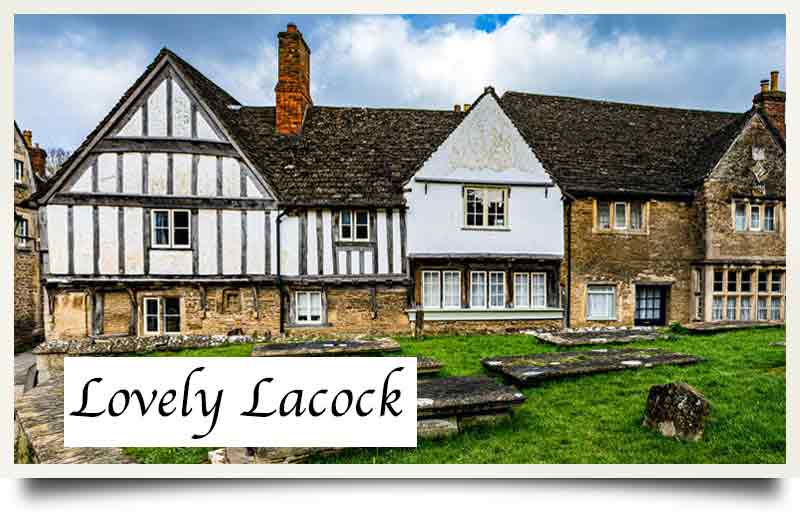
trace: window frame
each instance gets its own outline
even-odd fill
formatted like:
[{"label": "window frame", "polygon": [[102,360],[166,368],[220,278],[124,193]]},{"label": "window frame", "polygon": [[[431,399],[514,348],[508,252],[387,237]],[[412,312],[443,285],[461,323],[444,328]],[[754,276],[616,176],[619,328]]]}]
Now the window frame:
[{"label": "window frame", "polygon": [[[421,300],[423,309],[440,309],[442,306],[442,296],[443,288],[441,272],[437,270],[421,270],[421,277],[422,288],[421,293]],[[436,277],[437,284],[436,285],[435,304],[426,304],[426,287],[427,283],[426,276]]]},{"label": "window frame", "polygon": [[[628,208],[629,210],[628,202],[618,201],[613,202],[614,207],[613,212],[613,229],[617,231],[628,230],[629,228],[628,221]],[[618,220],[618,208],[621,206],[624,213],[624,223],[621,225],[619,225]]]},{"label": "window frame", "polygon": [[[142,329],[144,335],[160,335],[162,326],[161,313],[161,297],[145,297],[143,300],[143,325]],[[148,318],[152,318],[154,316],[156,320],[156,330],[152,331],[148,329]],[[156,302],[156,314],[149,314],[147,308],[148,302],[152,302]]]},{"label": "window frame", "polygon": [[[440,283],[441,297],[441,308],[445,309],[460,308],[461,306],[461,271],[457,270],[442,270]],[[452,304],[447,303],[446,286],[446,281],[445,277],[448,276],[456,276],[456,289],[457,293],[456,298],[456,302]]]},{"label": "window frame", "polygon": [[[596,199],[595,202],[594,214],[595,218],[593,228],[594,231],[603,233],[616,232],[635,234],[645,234],[648,232],[649,220],[649,202],[646,200],[610,200]],[[601,211],[603,206],[608,206],[608,226],[601,225]],[[638,209],[639,213],[639,227],[634,228],[632,225],[632,213],[635,205]],[[624,224],[619,224],[617,213],[617,206],[624,206]]]},{"label": "window frame", "polygon": [[[371,239],[372,230],[370,210],[368,209],[341,209],[339,215],[339,241],[360,242],[369,242]],[[358,213],[365,213],[367,222],[366,224],[367,234],[365,238],[361,238],[357,237],[358,227],[363,225],[358,223]],[[348,212],[350,219],[350,224],[344,224],[342,213]],[[350,227],[350,236],[346,237],[342,234],[345,226]]]},{"label": "window frame", "polygon": [[[765,232],[776,232],[777,228],[777,213],[776,204],[764,204],[762,211],[762,230]],[[767,212],[769,209],[771,211],[771,215],[769,219],[771,220],[771,227],[767,229]]]},{"label": "window frame", "polygon": [[[532,307],[531,274],[528,272],[513,272],[513,300],[515,308],[528,309]],[[525,282],[526,291],[525,298],[525,304],[519,303],[520,296],[518,293],[518,277],[523,277]]]},{"label": "window frame", "polygon": [[[487,305],[489,309],[505,309],[507,304],[507,296],[506,271],[489,271],[486,284],[487,288]],[[500,275],[500,284],[502,287],[502,301],[500,305],[493,305],[492,284],[492,278],[497,276]]]},{"label": "window frame", "polygon": [[[299,290],[295,292],[294,301],[294,320],[297,325],[311,325],[309,326],[323,325],[325,317],[324,314],[325,306],[323,300],[323,292],[319,290]],[[300,300],[299,300],[301,296],[307,296],[309,300],[308,307],[307,320],[301,320]],[[318,296],[319,300],[319,320],[312,320],[314,309],[311,299],[316,296]]]},{"label": "window frame", "polygon": [[[754,232],[758,232],[762,231],[762,215],[761,217],[762,206],[761,204],[757,204],[749,203],[749,219],[748,230]],[[758,222],[756,227],[753,226],[753,222],[754,218],[752,213],[757,212],[758,214],[757,218]]]},{"label": "window frame", "polygon": [[[470,308],[487,308],[488,304],[488,277],[486,271],[470,271],[469,294],[469,301]],[[475,285],[474,277],[480,275],[483,277],[483,287],[481,288],[483,291],[482,295],[483,297],[483,304],[475,304],[473,301],[473,289]]]},{"label": "window frame", "polygon": [[[463,228],[473,230],[510,230],[510,187],[506,186],[491,186],[465,185],[462,192]],[[491,191],[498,191],[502,194],[503,214],[503,225],[489,225],[489,208],[488,193]],[[469,191],[480,191],[482,200],[482,224],[469,224],[468,208],[469,204]]]},{"label": "window frame", "polygon": [[[17,216],[15,219],[15,225],[14,236],[17,249],[18,248],[28,248],[29,246],[30,235],[29,228],[29,220],[23,216]],[[24,229],[21,232],[20,229]]]},{"label": "window frame", "polygon": [[24,184],[24,165],[23,161],[18,159],[14,159],[14,180],[16,184]]},{"label": "window frame", "polygon": [[[532,272],[530,280],[530,296],[531,294],[530,304],[532,308],[547,308],[547,295],[548,291],[547,284],[547,272]],[[534,276],[542,276],[543,294],[544,292],[542,305],[537,304],[534,299],[535,299]]]},{"label": "window frame", "polygon": [[[617,289],[616,285],[610,284],[588,284],[586,288],[586,318],[590,321],[617,321]],[[597,294],[610,295],[612,301],[610,302],[611,308],[611,313],[606,315],[601,316],[592,314],[590,308],[590,298],[592,294]],[[605,292],[591,291],[594,289],[599,289],[604,288],[610,290]]]},{"label": "window frame", "polygon": [[[182,300],[180,296],[145,296],[142,301],[142,332],[144,336],[165,335],[176,335],[182,333],[182,323],[183,319],[182,306]],[[167,315],[165,301],[167,300],[176,300],[178,303],[178,313]],[[178,318],[178,331],[167,331],[167,317]],[[157,327],[156,331],[152,331],[148,330],[148,318],[156,317]],[[150,302],[156,302],[157,308],[156,315],[148,314],[147,305]]]},{"label": "window frame", "polygon": [[[159,209],[151,209],[150,214],[150,223],[151,227],[150,238],[150,246],[154,249],[191,249],[193,241],[191,232],[192,220],[192,213],[190,209]],[[175,222],[175,213],[186,213],[188,217],[188,223],[186,227],[188,244],[176,244],[174,241],[177,228]],[[156,230],[156,213],[167,212],[169,217],[167,217],[168,223],[167,229],[168,237],[168,241],[165,245],[157,243]],[[181,231],[185,227],[180,227]],[[163,227],[159,227],[161,230]]]}]

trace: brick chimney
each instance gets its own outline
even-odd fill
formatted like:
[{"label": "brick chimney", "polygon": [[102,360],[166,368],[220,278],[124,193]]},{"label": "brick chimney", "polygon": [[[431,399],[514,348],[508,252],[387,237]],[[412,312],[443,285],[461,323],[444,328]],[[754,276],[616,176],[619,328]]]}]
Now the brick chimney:
[{"label": "brick chimney", "polygon": [[44,149],[40,148],[38,144],[33,144],[32,139],[32,130],[27,129],[22,132],[25,143],[28,148],[31,161],[31,166],[34,173],[35,173],[45,180],[46,177],[46,160],[47,154]]},{"label": "brick chimney", "polygon": [[779,90],[779,71],[772,71],[770,74],[770,80],[762,80],[760,90],[753,98],[753,103],[754,107],[767,117],[785,139],[785,105],[786,95],[784,91]]},{"label": "brick chimney", "polygon": [[313,105],[310,93],[310,50],[303,38],[302,34],[293,23],[289,23],[285,32],[279,32],[278,37],[278,81],[275,87],[276,101],[276,131],[283,135],[297,135],[301,130],[304,117],[307,108]]}]

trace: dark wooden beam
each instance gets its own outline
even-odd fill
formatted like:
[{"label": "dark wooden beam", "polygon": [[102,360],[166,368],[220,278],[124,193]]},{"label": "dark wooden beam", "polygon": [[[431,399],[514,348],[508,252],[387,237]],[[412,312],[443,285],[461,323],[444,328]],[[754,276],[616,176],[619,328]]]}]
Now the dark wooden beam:
[{"label": "dark wooden beam", "polygon": [[125,206],[134,207],[157,208],[219,208],[229,210],[254,209],[274,209],[276,204],[273,200],[254,198],[217,198],[174,196],[157,196],[129,194],[119,194],[65,193],[58,193],[51,199],[50,204],[66,205],[70,206],[79,205]]},{"label": "dark wooden beam", "polygon": [[239,158],[239,154],[230,143],[202,140],[195,140],[178,138],[150,137],[109,137],[102,140],[92,149],[92,153],[127,152],[178,153],[197,155],[211,155],[221,157]]}]

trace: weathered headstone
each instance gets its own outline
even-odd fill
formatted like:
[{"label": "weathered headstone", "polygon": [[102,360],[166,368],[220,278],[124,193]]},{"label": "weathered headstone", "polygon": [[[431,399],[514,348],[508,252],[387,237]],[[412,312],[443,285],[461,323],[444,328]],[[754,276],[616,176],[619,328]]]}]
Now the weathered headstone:
[{"label": "weathered headstone", "polygon": [[703,395],[688,384],[679,382],[652,386],[649,393],[643,421],[643,426],[655,429],[666,437],[673,437],[688,441],[696,441],[702,438],[706,419],[710,411],[710,405]]}]

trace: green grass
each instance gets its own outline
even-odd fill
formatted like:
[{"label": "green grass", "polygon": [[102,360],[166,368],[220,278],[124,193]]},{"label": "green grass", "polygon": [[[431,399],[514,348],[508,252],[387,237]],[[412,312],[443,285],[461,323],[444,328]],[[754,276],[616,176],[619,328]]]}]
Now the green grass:
[{"label": "green grass", "polygon": [[[623,345],[627,348],[658,347],[705,357],[705,362],[687,367],[665,366],[563,379],[524,389],[527,400],[517,411],[511,422],[503,426],[472,430],[444,440],[420,441],[416,450],[400,449],[352,449],[342,454],[316,459],[321,463],[785,463],[785,348],[767,346],[771,342],[785,339],[784,329],[768,328],[735,331],[706,336],[676,335],[670,340]],[[694,444],[668,439],[641,426],[641,419],[650,385],[682,380],[702,391],[713,406],[703,440]],[[400,339],[403,355],[424,355],[436,358],[444,363],[443,375],[483,374],[479,359],[489,356],[567,351],[520,335],[495,336],[431,337],[424,340]],[[180,448],[126,449],[136,460],[149,463],[204,462],[208,449]],[[205,350],[188,350],[168,355],[201,356],[249,356],[249,344]],[[588,348],[610,347],[605,344]]]}]

